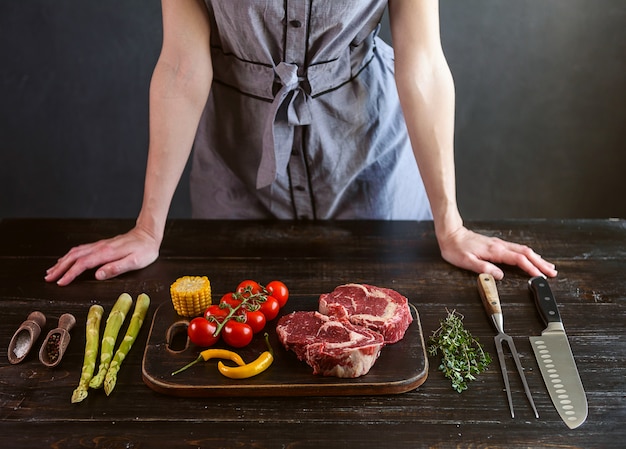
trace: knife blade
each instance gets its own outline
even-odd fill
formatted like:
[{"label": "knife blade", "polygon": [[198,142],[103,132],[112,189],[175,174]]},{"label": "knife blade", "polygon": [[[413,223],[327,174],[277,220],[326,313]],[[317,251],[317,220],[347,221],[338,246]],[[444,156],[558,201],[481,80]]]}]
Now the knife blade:
[{"label": "knife blade", "polygon": [[584,423],[587,417],[588,409],[586,396],[559,312],[555,298],[547,281],[544,277],[539,276],[531,278],[528,282],[529,288],[534,296],[536,305],[542,318],[547,325],[540,336],[530,338],[532,348],[551,399],[561,418],[570,429],[575,429]]}]

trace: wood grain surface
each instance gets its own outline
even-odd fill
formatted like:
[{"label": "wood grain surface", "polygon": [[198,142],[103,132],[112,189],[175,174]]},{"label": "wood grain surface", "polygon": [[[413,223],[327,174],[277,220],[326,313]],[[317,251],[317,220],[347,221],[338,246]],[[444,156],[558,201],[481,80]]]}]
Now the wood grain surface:
[{"label": "wood grain surface", "polygon": [[[440,258],[431,223],[397,222],[273,222],[173,221],[168,224],[159,261],[144,269],[106,282],[94,281],[92,270],[65,288],[43,282],[44,271],[72,246],[114,235],[133,226],[130,220],[9,219],[0,221],[0,444],[3,448],[317,448],[321,447],[470,448],[621,448],[626,437],[626,361],[626,223],[622,220],[550,220],[474,222],[468,226],[483,233],[525,243],[556,264],[560,275],[550,281],[590,405],[587,422],[572,432],[561,421],[548,396],[527,338],[544,329],[527,286],[528,276],[516,268],[505,267],[505,279],[497,283],[507,332],[515,340],[540,417],[535,419],[516,375],[510,378],[516,417],[511,420],[499,368],[495,362],[464,392],[458,395],[439,371],[437,358],[429,358],[428,379],[417,388],[401,394],[379,395],[266,397],[177,397],[161,394],[146,386],[142,378],[142,362],[150,327],[146,323],[121,369],[115,391],[108,397],[100,390],[91,390],[85,402],[71,405],[70,397],[79,380],[85,341],[85,322],[90,304],[99,303],[109,312],[120,293],[148,293],[153,301],[148,315],[152,318],[160,304],[169,302],[169,284],[183,274],[206,274],[216,292],[225,292],[247,277],[264,283],[276,278],[285,281],[295,298],[309,301],[345,282],[364,282],[397,290],[418,307],[424,338],[428,338],[449,309],[463,314],[465,325],[494,356],[494,330],[484,310],[476,286],[476,274],[450,266]],[[77,319],[63,362],[53,369],[42,366],[33,350],[20,365],[10,365],[5,351],[14,332],[34,309],[43,312],[48,319],[42,335],[57,325],[62,313],[72,313]]]}]

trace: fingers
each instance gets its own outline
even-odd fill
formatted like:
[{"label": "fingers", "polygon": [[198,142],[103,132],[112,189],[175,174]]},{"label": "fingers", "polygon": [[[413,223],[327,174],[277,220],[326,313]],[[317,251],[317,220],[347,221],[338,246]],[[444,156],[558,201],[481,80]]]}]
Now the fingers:
[{"label": "fingers", "polygon": [[[49,282],[56,282],[59,286],[64,286],[69,284],[85,271],[111,261],[121,256],[110,250],[108,241],[102,241],[91,244],[78,246],[72,249],[64,256],[46,273],[45,280]],[[98,280],[98,273],[96,277]]]},{"label": "fingers", "polygon": [[65,285],[73,280],[77,276],[86,270],[94,267],[96,265],[90,266],[86,257],[92,252],[91,245],[82,245],[71,249],[66,255],[65,255],[59,259],[55,265],[47,270],[46,275],[44,279],[49,282],[57,281],[58,285]]},{"label": "fingers", "polygon": [[158,253],[152,253],[148,251],[142,251],[144,252],[130,253],[124,257],[105,264],[98,269],[95,274],[96,279],[101,280],[111,279],[125,273],[142,268],[143,268],[156,260]]},{"label": "fingers", "polygon": [[536,267],[544,274],[549,277],[556,277],[558,273],[554,264],[550,262],[543,259],[540,255],[533,252],[533,254],[529,257],[529,261]]},{"label": "fingers", "polygon": [[108,263],[102,266],[96,271],[95,276],[97,280],[105,280],[113,278],[127,272],[131,271],[136,268],[128,263],[127,258],[125,258],[120,260]]},{"label": "fingers", "polygon": [[553,264],[545,260],[528,246],[506,241],[495,237],[488,237],[463,228],[449,238],[440,242],[443,258],[452,264],[478,273],[490,273],[495,279],[500,280],[504,277],[504,273],[496,264],[505,264],[519,267],[531,276],[539,276],[544,275],[550,277],[556,276],[557,272]]},{"label": "fingers", "polygon": [[460,267],[476,273],[485,273],[490,274],[497,280],[501,280],[504,276],[504,272],[500,268],[486,260],[479,258],[472,254],[463,260],[458,262],[454,262],[453,260],[447,260],[451,263]]},{"label": "fingers", "polygon": [[501,248],[497,257],[500,260],[493,260],[496,262],[501,262],[512,266],[516,266],[523,270],[531,276],[538,276],[545,275],[549,277],[555,277],[557,274],[554,264],[544,260],[540,255],[533,251],[530,247],[516,243],[508,242],[496,239]]},{"label": "fingers", "polygon": [[85,271],[99,266],[94,277],[99,280],[106,280],[127,272],[142,268],[153,262],[158,256],[158,242],[148,238],[144,238],[138,233],[130,233],[89,244],[79,246],[72,249],[47,271],[44,279],[49,282],[56,281],[59,286],[64,286],[69,284]]},{"label": "fingers", "polygon": [[489,274],[493,276],[495,280],[502,280],[504,277],[504,272],[499,268],[495,265],[489,262],[481,261],[482,263],[478,264],[472,271],[479,274],[484,273]]},{"label": "fingers", "polygon": [[65,270],[61,277],[56,280],[57,285],[61,286],[65,286],[72,282],[78,276],[88,269],[93,268],[91,267],[85,266],[79,263],[74,263],[69,269]]},{"label": "fingers", "polygon": [[106,280],[137,268],[128,262],[128,255],[119,260],[108,261],[108,258],[104,258],[101,253],[92,253],[76,259],[68,266],[65,262],[44,278],[51,283],[54,279],[59,286],[65,286],[69,284],[85,271],[101,265],[95,273],[96,280]]}]

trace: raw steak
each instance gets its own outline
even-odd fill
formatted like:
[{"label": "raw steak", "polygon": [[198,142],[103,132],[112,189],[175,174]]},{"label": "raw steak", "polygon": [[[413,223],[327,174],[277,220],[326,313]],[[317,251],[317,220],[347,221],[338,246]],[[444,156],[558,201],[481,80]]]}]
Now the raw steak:
[{"label": "raw steak", "polygon": [[293,350],[299,359],[304,361],[313,368],[314,374],[344,378],[354,378],[367,374],[377,359],[384,344],[383,337],[379,333],[360,326],[356,326],[344,319],[335,319],[313,311],[298,311],[281,317],[277,324],[276,329],[279,339],[287,350]]},{"label": "raw steak", "polygon": [[369,328],[382,334],[386,344],[394,343],[402,339],[408,327],[413,320],[410,311],[407,298],[393,290],[365,284],[346,284],[335,288],[331,293],[322,294],[319,299],[319,312],[332,317],[348,319],[351,323]]}]

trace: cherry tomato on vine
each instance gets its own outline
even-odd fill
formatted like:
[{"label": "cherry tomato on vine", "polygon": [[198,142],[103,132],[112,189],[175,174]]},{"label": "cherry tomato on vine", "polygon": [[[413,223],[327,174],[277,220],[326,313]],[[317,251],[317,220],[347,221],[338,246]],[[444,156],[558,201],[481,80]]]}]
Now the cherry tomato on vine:
[{"label": "cherry tomato on vine", "polygon": [[259,309],[265,316],[266,320],[269,321],[273,320],[279,314],[280,306],[278,300],[272,296],[267,296],[265,301],[259,303],[260,308]]},{"label": "cherry tomato on vine", "polygon": [[220,307],[220,305],[215,304],[210,306],[206,309],[204,314],[204,318],[208,320],[210,319],[218,322],[219,323],[223,321],[229,313],[229,309],[227,308]]},{"label": "cherry tomato on vine", "polygon": [[260,293],[262,290],[261,286],[255,281],[251,280],[245,280],[240,282],[235,291],[240,294],[252,294],[252,295]]},{"label": "cherry tomato on vine", "polygon": [[236,320],[229,320],[224,326],[221,332],[224,342],[230,346],[237,348],[241,348],[247,346],[252,341],[253,333],[251,326],[245,323],[240,322]]},{"label": "cherry tomato on vine", "polygon": [[251,327],[254,334],[259,332],[264,329],[267,320],[264,314],[260,310],[252,311],[248,310],[244,310],[243,313],[245,316],[245,324],[247,324]]},{"label": "cherry tomato on vine", "polygon": [[[221,299],[220,298],[220,303],[224,303],[229,304],[232,308],[236,308],[241,302],[241,300],[234,297],[234,293],[230,292],[223,295]],[[228,310],[227,308],[224,310]]]},{"label": "cherry tomato on vine", "polygon": [[203,317],[196,317],[190,321],[187,330],[188,336],[191,342],[201,347],[208,347],[214,345],[219,339],[219,334],[216,338],[214,334],[217,328],[218,324]]},{"label": "cherry tomato on vine", "polygon": [[289,292],[287,287],[284,283],[280,281],[274,280],[267,284],[266,289],[272,297],[273,296],[278,301],[281,308],[285,305],[287,301],[289,296]]}]

